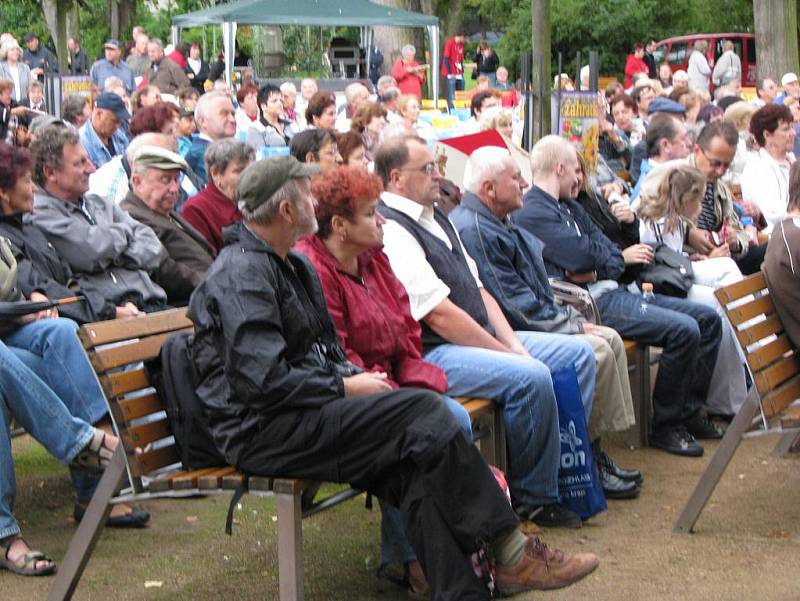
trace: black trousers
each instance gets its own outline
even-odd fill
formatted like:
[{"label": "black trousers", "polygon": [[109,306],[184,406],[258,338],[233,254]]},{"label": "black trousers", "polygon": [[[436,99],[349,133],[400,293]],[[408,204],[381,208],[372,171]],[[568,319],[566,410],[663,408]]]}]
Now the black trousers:
[{"label": "black trousers", "polygon": [[735,260],[738,266],[743,275],[747,276],[755,273],[759,271],[764,260],[767,247],[767,243],[762,245],[751,245],[747,253],[742,258]]},{"label": "black trousers", "polygon": [[[366,490],[399,508],[407,517],[409,539],[422,565],[436,601],[489,600],[488,590],[473,572],[469,555],[478,549],[481,541],[488,542],[518,526],[518,520],[478,450],[466,438],[440,396],[424,390],[403,389],[387,393],[337,399],[321,408],[290,412],[265,424],[261,434],[248,443],[237,467],[248,473],[350,483],[354,487]],[[283,438],[276,436],[282,430]]]}]

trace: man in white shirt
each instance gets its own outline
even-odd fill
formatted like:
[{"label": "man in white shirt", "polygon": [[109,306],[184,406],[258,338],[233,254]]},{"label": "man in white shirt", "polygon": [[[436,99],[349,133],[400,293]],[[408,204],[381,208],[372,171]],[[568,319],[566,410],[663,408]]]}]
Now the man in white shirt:
[{"label": "man in white shirt", "polygon": [[345,97],[347,104],[341,111],[337,117],[335,124],[335,129],[342,133],[350,132],[352,118],[360,108],[368,104],[369,100],[370,92],[363,84],[357,82],[348,85],[345,89]]},{"label": "man in white shirt", "polygon": [[461,122],[456,127],[456,135],[461,136],[473,134],[480,132],[480,118],[483,111],[493,107],[500,106],[500,102],[493,92],[487,90],[476,93],[472,98],[471,103],[471,119]]},{"label": "man in white shirt", "polygon": [[496,301],[482,286],[476,265],[464,248],[453,225],[435,205],[439,198],[439,176],[431,151],[422,138],[407,136],[384,142],[375,155],[375,172],[383,179],[385,190],[379,210],[387,219],[384,229],[384,249],[395,273],[408,291],[412,316],[421,321],[424,358],[445,370],[449,384],[448,395],[488,397],[503,406],[510,458],[509,483],[515,508],[522,517],[546,526],[579,526],[580,518],[559,503],[558,490],[559,447],[558,416],[550,371],[573,365],[579,378],[585,413],[590,414],[595,380],[595,360],[591,347],[584,342],[568,337],[535,332],[513,332]]}]

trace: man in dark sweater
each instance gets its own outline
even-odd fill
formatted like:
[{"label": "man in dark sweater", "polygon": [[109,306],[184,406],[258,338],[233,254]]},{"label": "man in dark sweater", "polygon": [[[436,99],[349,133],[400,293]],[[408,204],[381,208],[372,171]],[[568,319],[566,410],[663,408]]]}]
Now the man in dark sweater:
[{"label": "man in dark sweater", "polygon": [[652,262],[652,250],[639,244],[634,244],[622,250],[604,235],[581,206],[571,199],[577,196],[582,177],[575,148],[558,136],[547,136],[538,142],[531,153],[534,185],[524,198],[524,207],[514,214],[514,222],[545,242],[543,254],[550,275],[584,286],[594,295],[604,325],[615,328],[624,338],[663,348],[653,394],[652,446],[680,455],[701,456],[704,450],[694,438],[720,438],[720,431],[699,411],[708,391],[721,336],[721,321],[713,309],[683,299],[657,294],[655,300],[648,302],[623,284],[626,266]]}]

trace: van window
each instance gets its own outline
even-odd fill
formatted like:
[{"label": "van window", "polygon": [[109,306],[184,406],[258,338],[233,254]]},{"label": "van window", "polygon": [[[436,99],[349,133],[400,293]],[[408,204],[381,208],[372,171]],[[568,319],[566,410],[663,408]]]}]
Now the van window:
[{"label": "van window", "polygon": [[687,42],[673,42],[667,56],[667,60],[670,65],[683,65],[686,61]]},{"label": "van window", "polygon": [[[720,38],[716,40],[714,56],[714,60],[717,61],[723,52],[723,43],[727,40]],[[742,38],[736,38],[731,40],[734,44],[734,51],[740,58],[744,58],[742,46]]]},{"label": "van window", "polygon": [[749,38],[746,40],[747,44],[746,46],[747,50],[747,59],[750,64],[754,64],[757,63],[756,56],[756,47],[754,38]]},{"label": "van window", "polygon": [[653,56],[656,66],[660,65],[663,61],[666,50],[666,45],[661,45],[656,48],[653,52]]}]

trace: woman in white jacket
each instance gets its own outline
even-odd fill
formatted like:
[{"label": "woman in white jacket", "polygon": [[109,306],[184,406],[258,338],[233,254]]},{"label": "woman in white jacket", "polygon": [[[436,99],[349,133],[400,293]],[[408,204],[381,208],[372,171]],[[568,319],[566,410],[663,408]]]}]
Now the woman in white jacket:
[{"label": "woman in white jacket", "polygon": [[[734,333],[724,316],[724,312],[714,296],[715,289],[742,280],[742,273],[729,255],[712,257],[696,254],[691,254],[694,280],[688,294],[688,299],[715,308],[723,319],[723,334],[706,404],[710,413],[731,416],[736,413],[746,397],[747,389],[743,365],[744,359]],[[706,178],[699,170],[688,165],[679,165],[669,170],[664,176],[657,196],[644,198],[637,212],[640,220],[640,239],[642,243],[653,244],[663,243],[676,252],[684,254],[688,231],[693,226],[692,221],[699,215],[706,186]],[[724,243],[719,254],[724,254]]]}]

